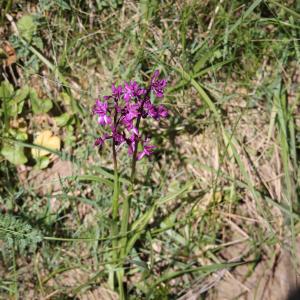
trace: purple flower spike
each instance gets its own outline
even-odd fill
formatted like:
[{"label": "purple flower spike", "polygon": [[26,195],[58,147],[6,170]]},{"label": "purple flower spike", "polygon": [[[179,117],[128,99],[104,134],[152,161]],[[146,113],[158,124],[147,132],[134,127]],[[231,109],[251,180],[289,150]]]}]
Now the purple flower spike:
[{"label": "purple flower spike", "polygon": [[160,73],[157,69],[154,73],[154,74],[151,79],[151,89],[155,94],[158,98],[160,98],[164,97],[164,90],[167,84],[167,81],[165,79],[159,80],[158,79]]},{"label": "purple flower spike", "polygon": [[[122,85],[112,85],[112,94],[104,97],[104,103],[97,99],[92,112],[97,115],[99,124],[104,125],[109,125],[110,133],[96,139],[95,144],[96,146],[101,147],[104,143],[106,139],[112,139],[115,146],[120,146],[126,143],[128,147],[128,154],[131,155],[138,154],[134,159],[140,160],[145,156],[151,155],[155,146],[149,144],[150,140],[148,139],[144,140],[140,132],[140,127],[142,123],[142,120],[148,117],[157,120],[168,117],[168,109],[163,105],[156,105],[151,102],[150,98],[152,92],[154,96],[161,98],[164,94],[164,90],[166,86],[167,82],[165,79],[159,80],[160,73],[157,69],[153,75],[148,86],[146,88],[142,87],[135,81],[126,82]],[[143,150],[139,152],[136,151],[140,143],[143,147]]]}]

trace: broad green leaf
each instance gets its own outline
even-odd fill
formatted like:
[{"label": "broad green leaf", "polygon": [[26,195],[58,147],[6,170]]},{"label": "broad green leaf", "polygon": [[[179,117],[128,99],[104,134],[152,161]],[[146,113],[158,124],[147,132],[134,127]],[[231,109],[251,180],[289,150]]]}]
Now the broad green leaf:
[{"label": "broad green leaf", "polygon": [[4,144],[3,148],[1,150],[1,154],[10,162],[15,165],[21,165],[26,163],[27,162],[27,158],[24,153],[24,149],[23,147],[19,145],[15,145],[13,146],[9,144]]},{"label": "broad green leaf", "polygon": [[17,27],[19,31],[21,37],[23,38],[30,43],[34,34],[35,34],[37,29],[37,25],[34,21],[33,16],[29,15],[24,15],[17,23]]},{"label": "broad green leaf", "polygon": [[13,100],[15,99],[10,99],[7,104],[7,114],[11,117],[16,117],[18,114],[18,106],[16,102],[16,101]]},{"label": "broad green leaf", "polygon": [[59,116],[54,118],[55,122],[56,122],[57,126],[61,127],[65,127],[63,126],[67,125],[68,122],[72,116],[73,115],[71,115],[68,113],[63,113],[63,114]]},{"label": "broad green leaf", "polygon": [[6,101],[12,98],[14,93],[14,89],[12,85],[7,81],[2,81],[2,82],[0,86],[0,99],[6,100]]},{"label": "broad green leaf", "polygon": [[13,98],[9,99],[7,105],[7,112],[10,117],[15,117],[22,112],[25,101],[26,96],[25,91],[18,92],[21,90],[18,90],[16,94]]},{"label": "broad green leaf", "polygon": [[28,138],[28,136],[25,130],[17,129],[10,128],[9,130],[9,134],[17,140],[22,141],[26,141]]},{"label": "broad green leaf", "polygon": [[16,93],[14,98],[17,103],[18,101],[18,103],[25,100],[27,97],[30,91],[30,88],[26,85],[25,84],[22,88],[18,89]]},{"label": "broad green leaf", "polygon": [[36,162],[36,167],[40,169],[44,169],[47,168],[48,164],[49,166],[50,161],[49,157],[45,156],[38,158]]},{"label": "broad green leaf", "polygon": [[63,93],[60,93],[60,100],[64,103],[62,104],[69,105],[70,105],[71,101],[71,99],[69,95],[65,92],[61,92]]},{"label": "broad green leaf", "polygon": [[43,42],[41,38],[37,36],[35,36],[34,38],[33,36],[32,43],[32,44],[38,48],[39,50],[43,50]]},{"label": "broad green leaf", "polygon": [[22,89],[17,90],[17,91],[12,101],[14,104],[15,109],[16,109],[15,113],[14,117],[15,116],[22,113],[23,108],[25,101],[29,94],[29,90],[30,90],[28,86],[26,85],[21,88]]},{"label": "broad green leaf", "polygon": [[46,113],[50,110],[52,109],[53,105],[52,101],[49,99],[39,99],[35,90],[34,89],[30,89],[30,98],[33,112],[36,113]]}]

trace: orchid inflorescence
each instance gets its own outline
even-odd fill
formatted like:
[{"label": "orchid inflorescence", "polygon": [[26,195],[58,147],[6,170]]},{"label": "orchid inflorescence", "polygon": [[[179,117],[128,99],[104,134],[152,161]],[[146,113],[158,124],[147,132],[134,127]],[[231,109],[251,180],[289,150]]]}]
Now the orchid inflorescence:
[{"label": "orchid inflorescence", "polygon": [[[158,78],[160,73],[157,69],[153,75],[147,88],[141,87],[136,81],[124,82],[124,85],[115,86],[113,83],[112,88],[112,94],[103,97],[104,101],[103,102],[97,99],[93,109],[93,114],[97,115],[99,124],[110,128],[110,134],[106,133],[101,137],[97,138],[95,142],[96,146],[102,147],[106,140],[112,139],[114,145],[119,146],[127,143],[129,155],[133,155],[138,161],[145,156],[151,155],[155,146],[150,144],[150,139],[147,137],[142,137],[139,131],[140,119],[149,117],[157,120],[168,117],[168,112],[165,106],[161,105],[154,105],[150,99],[151,94],[155,95],[158,98],[164,98],[164,92],[167,82],[165,79],[159,80]],[[137,146],[140,142],[144,149],[138,153]]]}]

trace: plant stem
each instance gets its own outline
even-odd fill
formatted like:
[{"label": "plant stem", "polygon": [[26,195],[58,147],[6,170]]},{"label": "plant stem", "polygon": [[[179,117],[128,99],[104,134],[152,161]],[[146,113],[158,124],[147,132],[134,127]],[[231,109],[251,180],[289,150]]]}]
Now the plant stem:
[{"label": "plant stem", "polygon": [[[131,172],[131,183],[129,187],[129,192],[128,196],[124,198],[122,210],[121,229],[121,234],[126,232],[128,231],[129,223],[130,207],[133,190],[134,184],[135,175],[136,163],[138,144],[138,140],[137,142],[134,151],[133,156]],[[120,240],[120,246],[119,244],[120,251],[120,255],[121,265],[124,266],[126,251],[127,240],[127,235],[126,235],[121,239]],[[117,274],[119,283],[119,288],[123,281],[124,273],[124,268],[123,268],[119,270]],[[125,296],[124,289],[122,292],[120,289],[120,299],[126,299],[126,294]],[[139,128],[140,118],[137,119],[136,127],[137,129]]]},{"label": "plant stem", "polygon": [[[112,236],[116,236],[118,233],[118,216],[119,198],[119,194],[120,190],[119,181],[118,166],[117,162],[116,147],[114,139],[113,142],[112,149],[113,153],[114,175],[114,186],[112,202],[112,217],[113,221],[112,228]],[[112,250],[112,260],[117,262],[118,258],[118,241],[113,239],[112,244],[113,248],[117,250]],[[119,280],[119,276],[117,276],[118,278],[118,282],[120,294],[121,298],[121,294],[124,294],[123,287],[123,282]],[[113,269],[113,273],[111,277],[112,284],[114,287],[115,283],[115,274],[117,275]]]},{"label": "plant stem", "polygon": [[[129,222],[130,209],[134,186],[136,166],[137,159],[138,145],[138,141],[137,139],[135,146],[133,154],[130,181],[131,183],[129,187],[129,191],[128,196],[124,198],[122,210],[121,229],[121,235],[128,232]],[[120,250],[120,255],[121,265],[124,266],[126,251],[127,242],[128,238],[127,235],[123,235],[125,236],[120,240],[120,246],[119,244]],[[123,283],[124,271],[124,267],[117,272],[119,284],[119,286],[122,281]],[[141,116],[139,116],[136,122],[136,127],[138,131],[139,129],[141,118]],[[120,299],[126,299],[126,295],[124,293],[124,289],[123,291],[123,295],[120,290]],[[141,106],[143,107],[146,98],[150,92],[149,88],[144,98],[144,100]]]},{"label": "plant stem", "polygon": [[[130,180],[131,182],[131,189],[133,189],[134,182],[135,176],[136,163],[137,159],[138,142],[137,140],[137,143],[136,143],[133,155],[132,163],[131,174]],[[138,117],[136,124],[137,131],[139,128],[141,117]]]},{"label": "plant stem", "polygon": [[[132,160],[131,174],[130,179],[131,183],[129,187],[129,192],[128,196],[124,199],[123,205],[122,216],[121,230],[121,234],[128,231],[129,223],[130,206],[134,185],[135,175],[137,156],[138,144],[138,140],[135,145],[135,147]],[[124,258],[125,252],[126,252],[127,236],[125,236],[121,241],[121,258]],[[140,116],[137,120],[136,125],[137,130],[139,128],[140,120]]]},{"label": "plant stem", "polygon": [[[119,178],[117,161],[116,152],[116,148],[115,141],[113,141],[113,147],[112,145],[113,151],[113,155],[114,173],[114,187],[112,205],[112,215],[114,223],[117,222],[118,214],[118,208],[119,190]],[[117,233],[117,231],[116,231],[114,235],[118,234]]]}]

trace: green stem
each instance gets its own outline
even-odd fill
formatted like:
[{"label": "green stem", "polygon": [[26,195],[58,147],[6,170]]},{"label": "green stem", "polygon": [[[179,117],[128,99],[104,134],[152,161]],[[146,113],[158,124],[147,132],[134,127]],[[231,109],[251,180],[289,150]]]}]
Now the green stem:
[{"label": "green stem", "polygon": [[[119,184],[119,178],[117,161],[116,152],[116,146],[114,140],[113,143],[113,154],[114,172],[114,187],[112,203],[112,215],[114,223],[115,224],[117,223],[118,215],[118,209],[119,191],[120,193]],[[114,235],[117,235],[117,229],[114,233]]]},{"label": "green stem", "polygon": [[[121,229],[121,234],[128,231],[129,223],[130,207],[133,190],[134,184],[135,175],[136,163],[138,144],[138,142],[137,142],[134,150],[132,163],[131,174],[131,183],[129,187],[129,192],[128,196],[124,198],[122,210]],[[124,236],[120,241],[120,246],[119,244],[120,252],[120,258],[122,267],[124,267],[125,258],[126,254],[127,236]],[[118,270],[117,274],[118,278],[119,286],[123,283],[124,272],[124,268],[122,268]],[[124,290],[120,291],[120,299],[126,299],[126,296]],[[140,118],[137,119],[136,127],[137,129],[139,128]]]},{"label": "green stem", "polygon": [[[0,3],[0,13],[1,11],[0,18],[0,24],[2,25],[4,21],[4,19],[7,13],[9,13],[10,9],[11,9],[13,4],[13,0],[8,0],[7,3],[6,1],[2,0]],[[5,1],[6,2],[6,4],[5,6]]]},{"label": "green stem", "polygon": [[[121,224],[121,236],[128,231],[130,220],[129,221],[130,211],[131,201],[133,193],[135,177],[136,165],[137,160],[138,144],[138,140],[137,140],[134,151],[132,161],[130,181],[131,183],[128,192],[128,196],[124,198],[122,209]],[[119,285],[123,282],[123,278],[125,273],[124,268],[124,264],[126,256],[126,249],[128,238],[129,237],[125,236],[119,241],[120,253],[120,259],[122,267],[117,273]],[[139,129],[141,118],[141,116],[139,116],[136,122],[136,127],[138,131]],[[127,299],[123,289],[122,294],[120,290],[120,299]],[[143,102],[142,107],[146,98],[150,92],[150,87],[147,92]]]},{"label": "green stem", "polygon": [[[112,216],[113,220],[112,231],[112,235],[115,236],[118,234],[118,216],[119,200],[120,190],[119,177],[117,161],[116,148],[115,141],[113,140],[113,153],[114,175],[114,189],[112,203]],[[113,270],[112,280],[114,286],[114,279],[115,275],[114,274],[116,274],[118,282],[119,294],[120,300],[126,300],[123,282],[123,277],[124,273],[122,269],[119,269],[116,273]],[[113,259],[114,261],[118,261],[118,249],[118,240],[113,240],[112,244],[114,249],[115,249],[112,254]]]},{"label": "green stem", "polygon": [[[121,234],[128,231],[129,223],[129,218],[131,202],[133,192],[135,176],[136,164],[137,158],[138,142],[137,140],[135,147],[132,160],[131,175],[130,179],[131,183],[129,187],[129,192],[128,196],[124,199],[123,205],[122,216],[121,230]],[[125,236],[121,241],[121,258],[124,259],[124,256],[126,252],[127,236]],[[137,120],[136,126],[137,130],[139,128],[140,120],[140,116]]]},{"label": "green stem", "polygon": [[[118,233],[118,217],[119,195],[119,178],[117,161],[116,148],[115,141],[113,141],[112,149],[113,153],[114,175],[114,186],[113,190],[112,207],[112,217],[113,221],[112,226],[112,236],[116,236]],[[117,249],[113,251],[112,252],[112,259],[113,261],[117,261],[118,257],[118,249],[117,251],[118,244],[118,240],[113,240],[112,243],[112,248]],[[110,275],[111,285],[115,287],[115,270],[113,270],[111,276]],[[119,283],[119,289],[120,287],[120,281]]]}]

